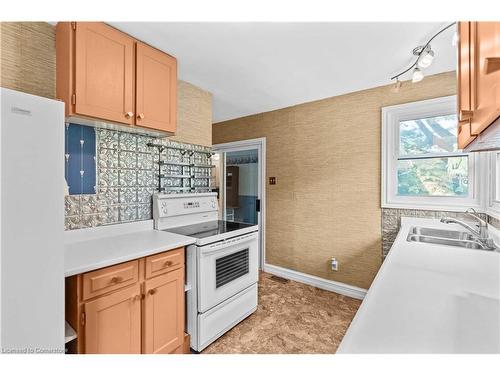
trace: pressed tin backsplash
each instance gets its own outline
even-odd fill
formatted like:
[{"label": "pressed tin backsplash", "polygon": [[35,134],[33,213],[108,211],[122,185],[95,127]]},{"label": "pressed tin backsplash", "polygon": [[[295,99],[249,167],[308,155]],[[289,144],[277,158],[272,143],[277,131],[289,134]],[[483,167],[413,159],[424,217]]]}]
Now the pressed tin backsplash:
[{"label": "pressed tin backsplash", "polygon": [[[471,219],[462,212],[440,211],[413,209],[382,208],[382,255],[384,259],[389,252],[391,247],[395,240],[400,228],[401,221],[401,217],[406,217],[429,218],[439,219],[443,217],[451,217],[466,221]],[[495,228],[500,228],[500,221],[487,214],[481,213],[480,216]]]},{"label": "pressed tin backsplash", "polygon": [[[86,134],[90,131],[95,131],[95,155],[96,173],[95,194],[70,194],[65,197],[65,224],[66,230],[76,229],[134,221],[152,219],[152,195],[158,188],[158,172],[159,148],[148,146],[149,142],[164,146],[160,159],[166,163],[161,165],[162,187],[166,193],[203,192],[210,190],[211,168],[205,168],[210,165],[211,147],[182,143],[140,135],[105,129],[88,128],[81,134]],[[84,176],[86,171],[75,171]],[[76,162],[71,168],[80,168]],[[82,154],[85,142],[81,142]],[[69,156],[66,150],[66,161]],[[76,175],[73,169],[70,174]]]}]

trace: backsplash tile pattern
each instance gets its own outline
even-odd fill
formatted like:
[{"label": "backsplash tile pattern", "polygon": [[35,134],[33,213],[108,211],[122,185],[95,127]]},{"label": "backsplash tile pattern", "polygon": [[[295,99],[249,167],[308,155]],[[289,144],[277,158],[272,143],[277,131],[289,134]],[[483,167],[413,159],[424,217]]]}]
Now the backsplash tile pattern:
[{"label": "backsplash tile pattern", "polygon": [[489,215],[488,216],[488,223],[497,229],[500,229],[500,220]]},{"label": "backsplash tile pattern", "polygon": [[[69,195],[65,197],[66,230],[76,229],[134,221],[152,219],[152,195],[158,188],[158,148],[146,146],[151,142],[169,147],[162,152],[162,159],[174,162],[184,161],[188,163],[201,164],[210,164],[209,155],[210,147],[180,143],[146,136],[104,129],[96,129],[97,181],[96,186],[97,194],[79,195]],[[190,180],[194,186],[209,188],[209,179],[196,179],[172,177],[162,178],[163,187],[167,193],[181,193],[187,191],[178,188],[183,187],[190,188]],[[206,168],[172,165],[163,165],[161,171],[163,175],[210,176],[211,170]]]},{"label": "backsplash tile pattern", "polygon": [[[398,233],[401,222],[401,217],[433,218],[451,217],[463,220],[468,220],[466,215],[462,212],[440,211],[423,210],[413,209],[404,209],[382,208],[382,254],[385,259]],[[497,227],[499,222],[497,219],[496,226],[493,218],[485,214],[480,214],[482,218]]]}]

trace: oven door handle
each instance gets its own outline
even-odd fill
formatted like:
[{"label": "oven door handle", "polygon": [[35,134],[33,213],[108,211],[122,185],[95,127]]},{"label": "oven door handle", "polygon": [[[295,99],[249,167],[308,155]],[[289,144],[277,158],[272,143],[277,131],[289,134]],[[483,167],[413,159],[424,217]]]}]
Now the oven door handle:
[{"label": "oven door handle", "polygon": [[229,247],[233,247],[250,242],[256,240],[258,236],[257,232],[237,239],[237,241],[232,241],[235,239],[226,239],[214,244],[203,247],[203,246],[199,248],[201,256],[206,255],[213,255],[214,252],[219,252],[219,251],[228,249]]}]

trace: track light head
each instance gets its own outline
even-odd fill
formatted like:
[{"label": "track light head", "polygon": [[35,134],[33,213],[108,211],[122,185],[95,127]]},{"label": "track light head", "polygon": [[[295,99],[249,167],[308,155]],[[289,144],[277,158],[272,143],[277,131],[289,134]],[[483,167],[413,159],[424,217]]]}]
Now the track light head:
[{"label": "track light head", "polygon": [[424,77],[424,75],[422,71],[417,67],[416,66],[413,72],[412,81],[414,83],[420,82]]},{"label": "track light head", "polygon": [[418,62],[418,66],[421,68],[426,68],[430,66],[431,65],[435,55],[433,51],[429,49],[429,51],[423,52],[423,53],[420,57]]},{"label": "track light head", "polygon": [[418,56],[417,65],[421,68],[426,68],[430,66],[432,62],[435,55],[433,50],[432,52],[432,50],[430,45],[426,45],[428,46],[419,46],[413,49],[413,55]]}]

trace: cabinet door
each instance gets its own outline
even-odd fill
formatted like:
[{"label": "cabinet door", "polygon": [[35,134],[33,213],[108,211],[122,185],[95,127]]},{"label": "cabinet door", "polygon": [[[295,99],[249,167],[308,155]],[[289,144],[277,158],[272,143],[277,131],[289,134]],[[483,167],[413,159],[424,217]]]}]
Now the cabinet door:
[{"label": "cabinet door", "polygon": [[108,354],[141,354],[141,302],[140,284],[128,288],[99,298],[93,301],[86,303],[84,307],[86,316],[85,327],[85,353]]},{"label": "cabinet door", "polygon": [[458,48],[457,85],[457,91],[458,95],[457,100],[459,121],[465,121],[471,118],[471,111],[470,95],[471,91],[470,72],[470,22],[458,22],[458,28],[459,41]]},{"label": "cabinet door", "polygon": [[471,135],[470,120],[472,116],[471,105],[471,82],[470,71],[471,65],[470,56],[470,22],[458,22],[458,29],[459,36],[458,55],[457,80],[457,104],[459,124],[458,131],[458,148],[464,148],[475,139],[475,136]]},{"label": "cabinet door", "polygon": [[145,282],[145,295],[144,324],[143,333],[144,353],[150,354],[155,353],[162,354],[170,353],[183,344],[184,336],[184,268],[182,268],[163,275],[155,277]]},{"label": "cabinet door", "polygon": [[458,124],[458,148],[462,149],[464,148],[472,142],[472,141],[477,137],[471,134],[470,120],[466,120],[468,121],[460,121]]},{"label": "cabinet door", "polygon": [[76,25],[75,61],[75,91],[76,97],[75,112],[78,114],[116,122],[134,124],[134,40],[128,36],[111,27],[99,22],[83,22]]},{"label": "cabinet door", "polygon": [[471,108],[472,112],[471,125],[471,132],[476,135],[479,134],[493,122],[500,114],[500,22],[471,22],[471,27],[470,31],[471,39]]},{"label": "cabinet door", "polygon": [[136,125],[144,127],[174,133],[176,129],[177,89],[177,63],[175,58],[146,45],[141,43],[137,43],[136,60]]}]

